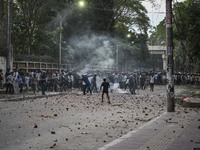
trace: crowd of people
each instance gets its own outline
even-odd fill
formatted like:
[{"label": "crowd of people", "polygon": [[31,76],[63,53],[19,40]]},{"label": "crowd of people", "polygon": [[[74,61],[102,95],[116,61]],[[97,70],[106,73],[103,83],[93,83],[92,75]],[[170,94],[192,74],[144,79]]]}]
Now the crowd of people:
[{"label": "crowd of people", "polygon": [[45,95],[45,91],[52,91],[56,92],[61,91],[59,92],[65,91],[66,93],[66,86],[71,87],[72,87],[72,78],[71,74],[66,74],[63,70],[62,75],[57,72],[59,71],[54,72],[44,71],[38,71],[26,73],[16,70],[12,72],[11,73],[9,68],[4,75],[1,70],[0,77],[1,89],[5,88],[6,92],[7,95],[7,93],[12,94],[25,93],[29,93],[30,89],[34,93],[39,92],[37,91],[42,91],[42,94]]},{"label": "crowd of people", "polygon": [[[69,89],[73,88],[77,88],[82,89],[84,96],[87,92],[91,94],[94,92],[99,92],[102,84],[96,79],[101,79],[100,82],[102,82],[105,78],[110,85],[118,84],[120,89],[129,90],[131,94],[135,94],[135,89],[145,90],[149,86],[151,91],[154,91],[154,85],[165,85],[167,81],[166,74],[165,72],[155,72],[151,70],[149,71],[137,71],[129,73],[121,72],[108,72],[98,71],[94,73],[93,71],[87,72],[91,75],[86,74],[88,73],[81,74],[63,71],[60,72],[56,71],[42,71],[38,70],[33,72],[29,72],[25,73],[16,69],[11,73],[9,68],[4,75],[0,69],[0,87],[1,89],[5,88],[6,94],[10,94],[29,93],[30,91],[34,93],[41,91],[44,96],[46,91],[61,92],[65,92]],[[200,74],[183,74],[179,73],[173,75],[174,83],[176,85],[184,85],[188,84],[200,86]],[[111,93],[114,88],[110,88]]]}]

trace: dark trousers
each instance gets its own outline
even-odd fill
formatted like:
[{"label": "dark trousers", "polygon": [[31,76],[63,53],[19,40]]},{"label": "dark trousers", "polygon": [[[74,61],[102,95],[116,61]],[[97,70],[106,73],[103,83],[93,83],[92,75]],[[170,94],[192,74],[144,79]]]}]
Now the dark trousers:
[{"label": "dark trousers", "polygon": [[20,91],[21,94],[23,90],[23,85],[22,83],[19,85]]},{"label": "dark trousers", "polygon": [[57,83],[54,83],[54,91],[57,92]]},{"label": "dark trousers", "polygon": [[9,94],[13,94],[14,92],[13,84],[9,83],[7,83],[6,87],[7,85],[6,91],[6,95],[8,92],[9,90]]},{"label": "dark trousers", "polygon": [[93,84],[92,89],[93,92],[97,93],[97,85],[95,84]]},{"label": "dark trousers", "polygon": [[150,91],[154,91],[154,83],[150,83]]},{"label": "dark trousers", "polygon": [[32,84],[33,93],[35,94],[36,90],[36,84]]},{"label": "dark trousers", "polygon": [[65,84],[61,84],[61,88],[60,91],[62,92],[64,90],[66,92]]},{"label": "dark trousers", "polygon": [[46,86],[45,83],[42,83],[42,95],[45,95],[45,90]]},{"label": "dark trousers", "polygon": [[134,85],[130,85],[130,90],[131,94],[135,94],[135,86]]},{"label": "dark trousers", "polygon": [[92,93],[92,89],[91,91],[90,85],[83,85],[83,93],[85,96],[87,87],[90,92],[91,95]]}]

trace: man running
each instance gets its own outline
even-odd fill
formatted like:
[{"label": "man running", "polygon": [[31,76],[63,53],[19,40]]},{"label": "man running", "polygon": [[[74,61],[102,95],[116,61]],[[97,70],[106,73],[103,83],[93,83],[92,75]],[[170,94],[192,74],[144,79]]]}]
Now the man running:
[{"label": "man running", "polygon": [[110,87],[110,85],[107,81],[106,83],[106,78],[103,79],[104,83],[103,81],[100,87],[100,91],[101,91],[103,86],[102,97],[102,102],[103,104],[104,92],[106,94],[108,99],[108,103],[110,104],[110,99],[108,90]]}]

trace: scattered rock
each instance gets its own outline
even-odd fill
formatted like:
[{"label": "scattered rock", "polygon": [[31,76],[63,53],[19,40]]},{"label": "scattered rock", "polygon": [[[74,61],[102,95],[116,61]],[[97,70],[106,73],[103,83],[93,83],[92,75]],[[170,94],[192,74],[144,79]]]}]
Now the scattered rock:
[{"label": "scattered rock", "polygon": [[34,128],[38,128],[38,125],[36,124],[34,124]]},{"label": "scattered rock", "polygon": [[55,143],[51,146],[50,147],[50,148],[54,148],[56,145],[56,143]]}]

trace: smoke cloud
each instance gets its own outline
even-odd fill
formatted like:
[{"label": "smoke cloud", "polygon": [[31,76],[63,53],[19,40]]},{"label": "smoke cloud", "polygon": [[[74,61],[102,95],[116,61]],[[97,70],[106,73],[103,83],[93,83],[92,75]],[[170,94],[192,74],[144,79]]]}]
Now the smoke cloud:
[{"label": "smoke cloud", "polygon": [[79,58],[77,60],[79,66],[80,74],[82,74],[86,72],[91,69],[91,67],[101,70],[102,67],[102,69],[109,68],[114,68],[115,63],[115,59],[113,58],[115,55],[115,51],[114,47],[115,47],[114,43],[112,42],[112,38],[111,38],[107,36],[92,34],[87,34],[80,37],[74,37],[71,39],[69,44],[74,48],[75,52],[75,58]]}]

